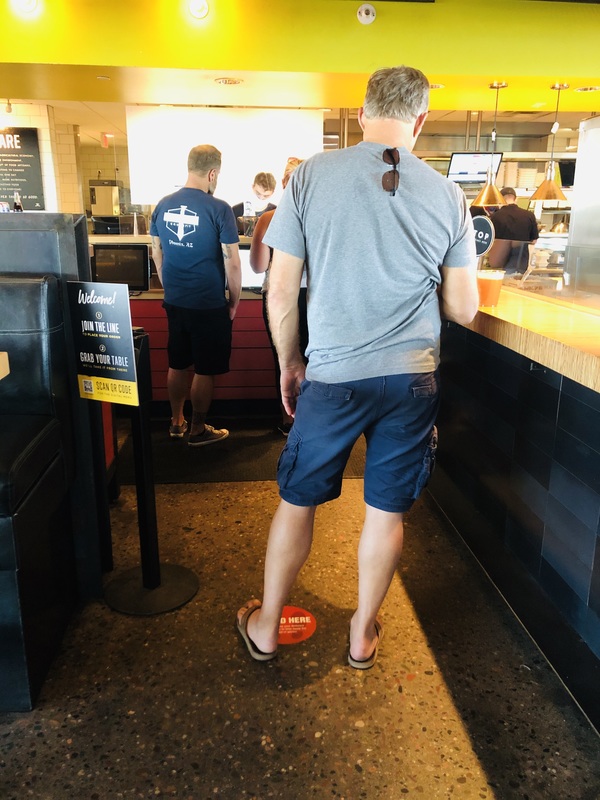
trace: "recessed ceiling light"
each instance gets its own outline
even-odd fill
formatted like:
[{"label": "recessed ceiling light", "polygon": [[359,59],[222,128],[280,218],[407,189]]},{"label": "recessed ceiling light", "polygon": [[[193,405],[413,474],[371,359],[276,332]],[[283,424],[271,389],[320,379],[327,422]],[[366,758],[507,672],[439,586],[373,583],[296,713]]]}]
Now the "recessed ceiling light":
[{"label": "recessed ceiling light", "polygon": [[38,10],[38,0],[11,0],[11,4],[13,9],[16,13],[25,15],[32,14]]},{"label": "recessed ceiling light", "polygon": [[588,87],[580,87],[575,89],[576,92],[591,92],[600,91],[600,86],[590,86]]},{"label": "recessed ceiling light", "polygon": [[197,19],[203,19],[207,17],[209,12],[209,8],[207,0],[190,0],[189,5],[189,11],[192,16]]},{"label": "recessed ceiling light", "polygon": [[222,85],[237,85],[242,83],[243,81],[240,79],[225,77],[215,79],[215,83]]},{"label": "recessed ceiling light", "polygon": [[108,76],[102,75],[97,76],[97,79],[100,80],[110,81],[112,79]]}]

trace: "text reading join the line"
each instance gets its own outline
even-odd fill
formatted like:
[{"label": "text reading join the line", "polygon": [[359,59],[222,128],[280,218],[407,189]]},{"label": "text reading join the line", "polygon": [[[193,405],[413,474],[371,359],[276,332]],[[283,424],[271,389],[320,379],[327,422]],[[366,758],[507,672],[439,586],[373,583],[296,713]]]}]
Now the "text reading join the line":
[{"label": "text reading join the line", "polygon": [[119,334],[119,323],[115,322],[110,322],[86,320],[81,320],[82,332],[92,331],[93,332]]}]

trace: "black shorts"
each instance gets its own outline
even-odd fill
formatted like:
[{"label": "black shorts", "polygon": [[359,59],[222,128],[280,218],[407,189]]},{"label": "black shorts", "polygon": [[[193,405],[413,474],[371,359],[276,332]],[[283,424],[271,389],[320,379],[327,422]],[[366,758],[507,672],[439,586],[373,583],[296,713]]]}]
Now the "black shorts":
[{"label": "black shorts", "polygon": [[163,303],[168,318],[168,343],[167,347],[169,368],[180,370],[186,369],[193,364],[196,375],[215,375],[228,373],[232,338],[232,325],[227,304],[220,309],[201,310],[185,308]]}]

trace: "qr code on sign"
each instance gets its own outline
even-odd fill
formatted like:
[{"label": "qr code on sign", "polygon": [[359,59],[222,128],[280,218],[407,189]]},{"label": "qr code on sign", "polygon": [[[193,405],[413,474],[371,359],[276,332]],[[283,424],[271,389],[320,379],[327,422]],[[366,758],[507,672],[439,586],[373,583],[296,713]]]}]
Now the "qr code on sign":
[{"label": "qr code on sign", "polygon": [[93,382],[90,380],[85,380],[85,379],[82,381],[83,391],[85,393],[93,394]]}]

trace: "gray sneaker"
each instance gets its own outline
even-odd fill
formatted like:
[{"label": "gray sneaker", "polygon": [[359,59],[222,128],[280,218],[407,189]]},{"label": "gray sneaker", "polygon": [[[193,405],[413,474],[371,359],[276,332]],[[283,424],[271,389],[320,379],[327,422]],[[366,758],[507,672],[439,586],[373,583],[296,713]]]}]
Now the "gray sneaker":
[{"label": "gray sneaker", "polygon": [[171,424],[169,428],[169,434],[170,438],[175,439],[179,439],[183,438],[188,428],[188,422],[184,419],[182,425],[177,425]]},{"label": "gray sneaker", "polygon": [[229,431],[226,429],[216,429],[209,424],[205,424],[205,430],[200,434],[196,434],[188,436],[188,445],[195,447],[207,445],[223,440],[229,436]]}]

